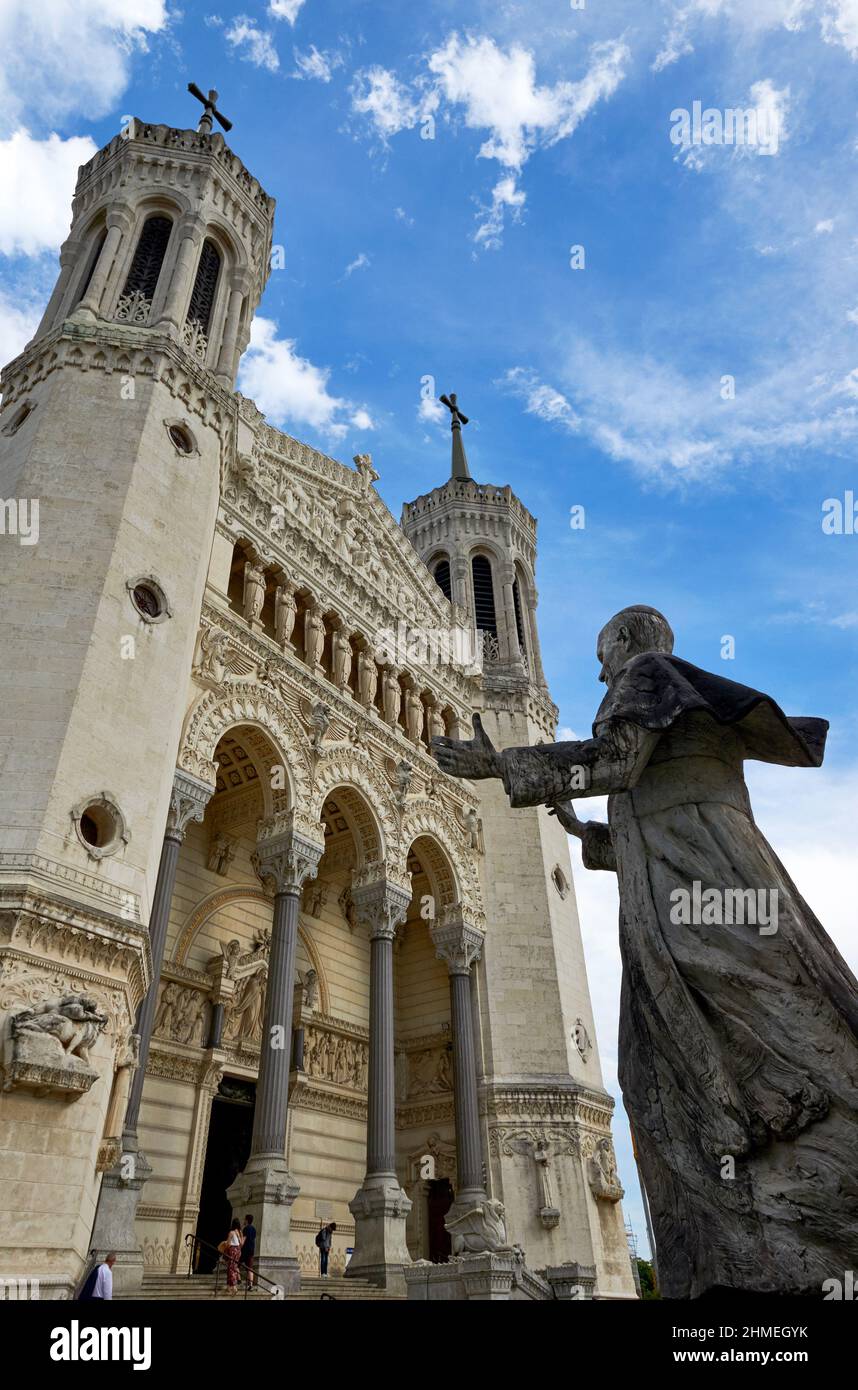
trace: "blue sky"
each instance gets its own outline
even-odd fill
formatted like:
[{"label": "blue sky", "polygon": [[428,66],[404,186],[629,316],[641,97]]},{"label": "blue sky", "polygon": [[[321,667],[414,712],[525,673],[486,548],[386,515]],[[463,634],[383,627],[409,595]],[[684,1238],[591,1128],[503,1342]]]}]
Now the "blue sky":
[{"label": "blue sky", "polygon": [[[112,136],[126,114],[182,126],[199,119],[186,82],[216,87],[234,127],[229,143],[278,202],[275,241],[284,247],[284,268],[273,271],[240,380],[275,424],[347,461],[358,448],[372,453],[391,510],[447,476],[450,431],[420,396],[424,376],[461,397],[472,473],[481,481],[510,484],[540,521],[540,619],[545,665],[563,727],[585,735],[600,696],[593,649],[599,625],[625,602],[650,602],[669,614],[681,656],[768,691],[790,712],[826,716],[832,724],[826,768],[814,773],[749,767],[758,819],[854,968],[858,960],[852,870],[858,778],[856,535],[822,533],[823,501],[858,489],[858,232],[854,217],[858,127],[858,0],[591,0],[488,4],[477,0],[294,0],[172,8],[158,0],[43,0],[36,9],[8,0],[0,8],[0,178],[7,194],[0,209],[0,356],[5,361],[24,346],[53,283],[77,165]],[[615,1094],[618,971],[615,889],[609,877],[575,873],[606,1077]],[[671,112],[750,109],[775,142],[677,146]],[[618,1124],[618,1154],[634,1227],[643,1230],[624,1128]],[[570,528],[571,506],[585,506],[586,527]],[[735,637],[735,660],[721,660],[722,637]],[[570,268],[571,247],[584,247],[584,268]]]}]

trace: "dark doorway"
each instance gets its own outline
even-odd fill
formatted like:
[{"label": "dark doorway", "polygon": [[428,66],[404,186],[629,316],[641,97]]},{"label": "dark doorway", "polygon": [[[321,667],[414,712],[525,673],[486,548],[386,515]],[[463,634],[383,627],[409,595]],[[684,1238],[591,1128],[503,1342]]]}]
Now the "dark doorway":
[{"label": "dark doorway", "polygon": [[451,1239],[443,1221],[452,1204],[454,1195],[449,1178],[432,1180],[428,1183],[427,1206],[428,1221],[429,1259],[434,1263],[444,1263],[448,1261],[451,1253]]},{"label": "dark doorway", "polygon": [[[218,1094],[213,1100],[196,1235],[211,1248],[200,1249],[197,1268],[200,1273],[210,1272],[214,1267],[217,1257],[216,1247],[226,1237],[232,1218],[231,1208],[226,1192],[238,1174],[244,1169],[250,1152],[256,1087],[255,1083],[225,1076],[220,1085]],[[242,1221],[245,1212],[235,1213]]]}]

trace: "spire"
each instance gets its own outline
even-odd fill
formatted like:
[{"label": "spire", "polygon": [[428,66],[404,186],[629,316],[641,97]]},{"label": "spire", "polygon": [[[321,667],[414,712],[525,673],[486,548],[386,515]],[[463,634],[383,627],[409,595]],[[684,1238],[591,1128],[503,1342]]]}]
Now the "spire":
[{"label": "spire", "polygon": [[455,393],[448,395],[441,395],[439,399],[449,410],[451,414],[452,448],[452,478],[469,479],[470,475],[462,437],[462,426],[468,424],[468,417],[461,413],[457,405],[457,397]]}]

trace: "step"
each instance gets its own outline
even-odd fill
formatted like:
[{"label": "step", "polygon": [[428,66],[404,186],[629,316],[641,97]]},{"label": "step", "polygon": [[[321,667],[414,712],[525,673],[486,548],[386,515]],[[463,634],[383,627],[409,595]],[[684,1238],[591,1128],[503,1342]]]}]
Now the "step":
[{"label": "step", "polygon": [[[246,1297],[243,1283],[237,1295],[229,1295],[222,1276],[215,1294],[215,1275],[198,1275],[190,1277],[180,1272],[165,1272],[145,1275],[140,1293],[133,1295],[120,1293],[115,1296],[117,1301],[136,1299],[148,1301],[207,1301],[216,1298],[221,1301],[270,1301],[271,1295],[264,1285],[260,1285],[258,1291]],[[324,1293],[340,1301],[404,1301],[405,1295],[390,1293],[361,1278],[345,1279],[341,1276],[326,1278],[319,1276],[309,1276],[302,1279],[300,1290],[285,1296],[289,1301],[319,1301]]]}]

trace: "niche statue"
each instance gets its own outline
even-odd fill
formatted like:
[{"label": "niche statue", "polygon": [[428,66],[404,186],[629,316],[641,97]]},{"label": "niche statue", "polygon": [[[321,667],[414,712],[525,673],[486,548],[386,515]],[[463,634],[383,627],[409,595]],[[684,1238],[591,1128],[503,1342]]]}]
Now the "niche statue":
[{"label": "niche statue", "polygon": [[[496,752],[476,716],[474,740],[435,739],[432,747],[443,771],[466,778],[501,777],[513,807],[546,804],[582,843],[584,866],[618,873],[622,970],[619,1074],[652,1212],[662,1293],[686,1299],[729,1290],[820,1295],[823,1281],[853,1267],[858,1237],[858,983],[754,822],[743,771],[744,759],[809,769],[822,764],[827,721],[787,717],[769,696],[700,669],[672,655],[674,635],[662,614],[641,605],[619,612],[599,634],[597,656],[608,691],[595,717],[592,739]],[[609,825],[578,821],[572,799],[608,793]]]}]

